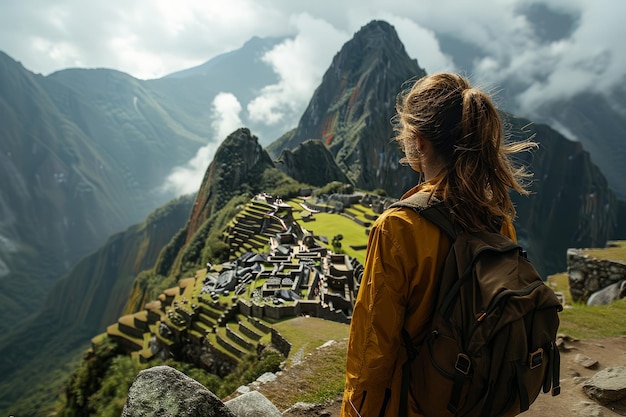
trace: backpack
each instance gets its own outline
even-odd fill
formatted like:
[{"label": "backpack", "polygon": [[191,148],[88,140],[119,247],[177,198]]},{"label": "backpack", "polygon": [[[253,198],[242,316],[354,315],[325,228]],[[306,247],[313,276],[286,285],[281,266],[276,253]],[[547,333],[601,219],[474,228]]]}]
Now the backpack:
[{"label": "backpack", "polygon": [[406,199],[395,203],[390,207],[409,207],[436,225],[451,237],[452,243],[443,268],[429,332],[420,346],[415,346],[404,328],[402,334],[409,358],[403,367],[403,377],[400,401],[400,417],[407,417],[408,395],[412,395],[421,412],[426,416],[486,417],[493,416],[512,416],[526,411],[542,389],[545,394],[551,390],[553,396],[560,394],[559,378],[560,356],[555,340],[559,324],[558,313],[563,309],[553,290],[546,285],[520,246],[504,235],[494,232],[465,233],[450,220],[450,213],[442,201],[428,207],[429,194],[418,193]]}]

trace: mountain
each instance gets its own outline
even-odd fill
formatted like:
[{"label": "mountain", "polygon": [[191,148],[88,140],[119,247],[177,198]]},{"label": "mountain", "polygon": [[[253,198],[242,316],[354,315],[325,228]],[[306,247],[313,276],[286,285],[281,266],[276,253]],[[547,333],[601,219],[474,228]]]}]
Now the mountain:
[{"label": "mountain", "polygon": [[54,282],[80,258],[103,243],[109,236],[144,218],[150,210],[171,198],[154,190],[174,166],[187,160],[205,140],[184,130],[155,102],[150,91],[143,88],[138,80],[123,74],[106,70],[67,70],[45,77],[33,74],[4,54],[0,54],[0,121],[3,127],[0,132],[0,232],[0,310],[5,319],[0,324],[2,332],[15,327],[37,308]]},{"label": "mountain", "polygon": [[[32,406],[21,402],[25,392],[36,392],[35,397],[42,401],[54,400],[63,378],[51,378],[50,375],[58,375],[65,363],[73,363],[86,348],[89,340],[122,314],[137,275],[153,266],[162,248],[183,226],[188,219],[193,200],[191,195],[174,200],[151,213],[145,221],[111,237],[102,247],[85,257],[61,280],[55,285],[38,313],[18,327],[0,337],[0,410],[25,410]],[[141,279],[158,279],[144,274]]]},{"label": "mountain", "polygon": [[587,150],[595,161],[599,163],[600,170],[607,179],[609,185],[620,199],[626,199],[626,166],[623,162],[626,157],[626,116],[626,89],[622,86],[615,89],[610,96],[593,93],[582,93],[566,100],[560,100],[546,105],[538,109],[539,121],[558,125]]},{"label": "mountain", "polygon": [[[399,167],[400,150],[391,140],[393,133],[390,121],[395,111],[395,97],[405,81],[425,74],[406,53],[392,26],[384,22],[374,21],[360,29],[340,50],[313,96],[296,129],[287,133],[266,149],[275,157],[281,149],[292,149],[308,139],[315,139],[326,143],[337,164],[357,187],[367,189],[383,188],[389,195],[398,197],[417,182],[417,176],[407,167]],[[516,224],[519,234],[542,273],[553,273],[565,269],[565,252],[569,247],[590,246],[603,246],[607,239],[614,238],[618,223],[618,203],[605,178],[580,143],[570,141],[545,125],[533,125],[527,120],[504,115],[510,125],[510,135],[517,140],[536,135],[535,140],[541,144],[539,150],[531,155],[523,155],[521,161],[529,164],[536,177],[530,197],[514,197],[518,207],[518,218]]]},{"label": "mountain", "polygon": [[[31,278],[68,267],[61,256],[66,236],[55,231],[75,222],[83,233],[77,240],[122,216],[130,216],[144,200],[134,192],[150,198],[151,183],[159,183],[169,168],[191,156],[210,131],[212,92],[210,79],[200,73],[143,82],[111,70],[68,70],[46,77],[33,75],[9,59],[6,82],[0,75],[0,120],[7,121],[0,145],[12,144],[12,148],[2,148],[0,169],[7,181],[0,196],[0,248],[7,269],[22,262],[26,279],[21,288],[7,287],[4,308],[16,308],[20,326],[0,337],[0,408],[5,409],[14,400],[39,387],[29,375],[58,376],[60,364],[72,357],[120,311],[131,312],[141,309],[154,289],[202,267],[206,262],[228,258],[230,252],[221,235],[240,205],[256,193],[266,191],[285,197],[341,174],[358,188],[381,189],[396,197],[418,181],[415,172],[396,163],[400,156],[389,121],[394,113],[395,97],[405,80],[425,74],[408,56],[391,25],[376,21],[364,26],[337,54],[297,126],[264,150],[260,139],[245,127],[235,131],[220,145],[189,211],[177,210],[178,228],[172,223],[164,234],[149,238],[140,229],[112,237],[106,246],[79,262],[67,278],[57,283],[46,301],[45,295],[52,282],[44,288]],[[544,273],[564,270],[566,248],[588,243],[602,245],[623,222],[615,196],[583,147],[541,124],[532,127],[541,148],[527,159],[536,175],[533,196],[516,199],[518,235]],[[510,119],[513,138],[529,137],[528,121]],[[27,175],[42,160],[40,170],[57,188]],[[56,214],[80,204],[82,210],[65,219]],[[27,307],[15,302],[18,293],[29,298]],[[29,201],[31,188],[42,196]],[[12,165],[4,163],[18,157],[21,163]],[[58,234],[48,240],[49,226]],[[8,318],[3,323],[7,328],[16,324]],[[88,252],[86,243],[74,250]],[[20,256],[4,257],[21,249]],[[37,216],[49,216],[45,225]],[[40,156],[50,151],[48,159]]]},{"label": "mountain", "polygon": [[255,66],[258,71],[255,78],[260,87],[278,82],[278,78],[269,66],[258,65],[264,54],[287,39],[283,37],[267,38],[254,37],[249,40],[239,49],[221,54],[198,66],[166,75],[163,79],[182,79],[190,77],[203,77],[207,79],[220,80],[220,84],[225,86],[229,89],[238,88],[238,94],[248,95],[252,92],[248,85],[241,82],[244,78],[249,77],[248,69]]},{"label": "mountain", "polygon": [[241,106],[240,116],[243,125],[248,127],[258,134],[263,144],[269,144],[293,126],[285,126],[281,124],[268,125],[253,118],[248,111],[248,104],[260,94],[265,87],[279,83],[279,79],[270,64],[263,60],[264,55],[288,38],[262,38],[254,37],[238,49],[215,57],[203,64],[193,68],[174,73],[159,79],[150,80],[145,83],[159,92],[167,109],[185,119],[185,126],[191,127],[196,133],[208,135],[213,138],[217,132],[209,125],[214,119],[212,104],[215,97],[220,93],[228,93],[233,95]]},{"label": "mountain", "polygon": [[393,27],[384,21],[373,21],[363,27],[345,44],[334,58],[301,118],[295,131],[268,146],[268,151],[276,158],[283,148],[292,149],[308,139],[318,139],[324,142],[334,156],[336,161],[356,187],[367,189],[383,188],[389,195],[397,197],[417,182],[417,174],[408,167],[399,166],[400,151],[393,139],[394,135],[390,121],[395,113],[396,96],[407,80],[425,75],[425,71],[419,67],[416,60],[409,58]]},{"label": "mountain", "polygon": [[8,320],[0,322],[0,331],[18,325],[37,309],[56,280],[68,271],[80,258],[104,243],[108,237],[145,218],[148,213],[174,196],[159,190],[173,168],[189,161],[198,149],[215,138],[213,98],[221,91],[234,92],[245,105],[265,86],[277,82],[277,77],[270,65],[261,60],[264,54],[284,38],[259,39],[255,37],[238,50],[219,56],[196,68],[172,74],[159,80],[141,81],[118,71],[102,69],[71,69],[59,71],[46,77],[34,74],[5,54],[0,53],[0,152],[0,254],[0,313]]},{"label": "mountain", "polygon": [[529,166],[534,175],[530,188],[531,196],[511,195],[517,209],[516,226],[519,240],[528,250],[531,260],[544,275],[566,271],[566,252],[568,248],[603,247],[608,240],[618,237],[618,223],[626,224],[626,216],[621,212],[618,200],[598,166],[592,161],[589,153],[583,147],[581,143],[568,140],[559,133],[546,125],[532,123],[525,119],[504,116],[510,125],[511,140],[524,139],[534,135],[534,140],[539,143],[539,149],[530,153],[519,155],[517,161]]}]

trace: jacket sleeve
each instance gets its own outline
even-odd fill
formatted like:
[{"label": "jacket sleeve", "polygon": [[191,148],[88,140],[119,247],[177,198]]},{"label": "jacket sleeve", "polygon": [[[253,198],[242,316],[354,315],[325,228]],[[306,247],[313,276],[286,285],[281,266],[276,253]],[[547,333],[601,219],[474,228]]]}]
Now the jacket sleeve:
[{"label": "jacket sleeve", "polygon": [[407,257],[400,250],[394,239],[397,230],[389,230],[389,222],[377,226],[371,230],[366,257],[364,273],[352,317],[347,357],[346,387],[341,416],[378,416],[385,406],[390,394],[390,388],[398,352],[402,347],[400,332],[403,325],[408,285],[407,275],[411,271],[405,271],[403,259]]}]

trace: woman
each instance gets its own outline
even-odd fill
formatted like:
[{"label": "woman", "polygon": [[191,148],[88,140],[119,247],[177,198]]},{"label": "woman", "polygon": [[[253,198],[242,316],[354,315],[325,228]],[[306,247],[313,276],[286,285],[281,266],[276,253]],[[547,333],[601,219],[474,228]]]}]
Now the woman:
[{"label": "woman", "polygon": [[[453,73],[439,73],[419,79],[402,97],[397,106],[397,139],[406,156],[401,160],[422,174],[423,182],[407,192],[402,200],[416,193],[424,193],[432,200],[443,200],[458,224],[468,231],[491,230],[499,226],[501,232],[515,240],[515,233],[512,223],[515,211],[508,193],[511,189],[527,195],[520,181],[528,175],[522,170],[513,168],[507,155],[536,146],[531,141],[504,144],[502,124],[498,112],[486,94],[472,87],[465,78]],[[414,342],[423,341],[432,312],[437,281],[450,246],[450,239],[437,227],[409,208],[394,208],[382,213],[370,232],[364,273],[353,313],[348,346],[346,382],[341,416],[398,416],[402,366],[406,360],[406,350],[402,342],[401,329],[405,328]],[[409,416],[420,416],[419,407],[409,395]]]}]

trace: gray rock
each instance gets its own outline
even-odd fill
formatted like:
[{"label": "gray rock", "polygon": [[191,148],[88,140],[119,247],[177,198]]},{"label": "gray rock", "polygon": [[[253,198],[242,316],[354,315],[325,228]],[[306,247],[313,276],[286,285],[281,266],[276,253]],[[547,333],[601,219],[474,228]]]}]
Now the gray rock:
[{"label": "gray rock", "polygon": [[609,304],[626,296],[626,280],[622,280],[593,293],[589,298],[586,304],[592,306],[595,305],[604,305]]},{"label": "gray rock", "polygon": [[251,391],[250,387],[244,385],[239,387],[238,387],[236,391],[239,394],[243,394],[247,393]]},{"label": "gray rock", "polygon": [[230,410],[235,415],[238,417],[282,417],[282,413],[267,398],[257,391],[250,391],[250,392],[237,397],[224,403]]},{"label": "gray rock", "polygon": [[597,373],[583,384],[583,390],[590,398],[602,404],[606,404],[626,398],[626,367],[613,367],[607,368]]},{"label": "gray rock", "polygon": [[283,412],[283,416],[289,416],[287,417],[296,416],[309,415],[313,416],[318,414],[317,411],[322,407],[318,404],[309,403],[303,402],[297,402]]},{"label": "gray rock", "polygon": [[266,372],[257,378],[256,381],[257,381],[262,384],[276,380],[277,376],[274,373],[270,372]]},{"label": "gray rock", "polygon": [[122,417],[214,417],[237,417],[214,394],[199,383],[181,372],[167,366],[158,366],[140,372],[129,389],[128,397],[123,409]]},{"label": "gray rock", "polygon": [[577,354],[575,358],[574,357],[574,362],[575,362],[581,365],[586,368],[591,369],[596,368],[598,364],[598,361],[587,356],[582,354]]}]

